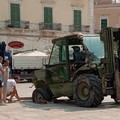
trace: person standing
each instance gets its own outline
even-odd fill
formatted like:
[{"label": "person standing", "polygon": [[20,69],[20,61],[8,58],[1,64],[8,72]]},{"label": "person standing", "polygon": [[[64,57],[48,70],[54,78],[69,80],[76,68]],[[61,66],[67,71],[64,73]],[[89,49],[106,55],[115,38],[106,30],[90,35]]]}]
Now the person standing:
[{"label": "person standing", "polygon": [[12,78],[11,75],[11,71],[9,67],[9,60],[7,58],[5,61],[4,59],[4,65],[3,66],[4,72],[7,67],[8,69],[8,79]]},{"label": "person standing", "polygon": [[[20,98],[17,91],[16,84],[17,83],[21,82],[20,81],[20,78],[18,77],[14,77],[14,79],[12,79],[10,72],[9,64],[9,60],[5,59],[7,60],[4,60],[4,66],[3,64],[4,71],[8,70],[7,73],[8,71],[8,76],[6,90],[6,97],[10,97],[8,100],[9,103],[13,102],[12,98],[15,97],[16,97],[17,101],[20,101]],[[6,70],[6,68],[7,68],[7,69]],[[4,85],[4,84],[3,83],[3,85]]]},{"label": "person standing", "polygon": [[3,102],[6,103],[6,96],[7,96],[6,92],[7,88],[7,82],[10,77],[11,79],[10,74],[9,61],[7,58],[5,61],[4,59],[4,66],[3,64],[4,74],[3,87]]},{"label": "person standing", "polygon": [[3,86],[2,85],[3,80],[4,72],[2,64],[3,59],[0,55],[0,104],[4,103],[3,102],[2,89]]}]

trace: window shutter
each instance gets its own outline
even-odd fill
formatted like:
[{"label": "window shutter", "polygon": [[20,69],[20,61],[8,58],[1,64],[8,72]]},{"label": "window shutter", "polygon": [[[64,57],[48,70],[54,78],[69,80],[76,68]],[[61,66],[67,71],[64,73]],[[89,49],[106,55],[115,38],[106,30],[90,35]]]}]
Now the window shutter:
[{"label": "window shutter", "polygon": [[20,5],[18,4],[12,4],[11,2],[11,24],[16,27],[20,27]]},{"label": "window shutter", "polygon": [[52,14],[52,8],[50,7],[44,7],[44,18],[45,28],[47,28],[51,29],[53,25],[53,22],[52,17],[53,19]]},{"label": "window shutter", "polygon": [[76,31],[81,31],[81,11],[79,10],[74,10],[74,26]]}]

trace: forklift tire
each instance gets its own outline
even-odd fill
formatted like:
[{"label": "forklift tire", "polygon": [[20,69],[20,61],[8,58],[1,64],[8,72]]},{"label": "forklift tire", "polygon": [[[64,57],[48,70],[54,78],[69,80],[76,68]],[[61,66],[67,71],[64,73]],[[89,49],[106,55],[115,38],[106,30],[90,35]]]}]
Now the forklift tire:
[{"label": "forklift tire", "polygon": [[37,88],[33,91],[32,96],[32,101],[36,103],[46,103],[46,102],[51,100],[52,98],[51,94],[49,94],[49,93],[46,89],[42,88]]},{"label": "forklift tire", "polygon": [[83,74],[78,76],[77,76],[74,82],[74,86],[73,84],[74,88],[73,89],[74,93],[74,97],[77,104],[81,107],[95,107],[101,104],[101,102],[103,99],[102,84],[101,80],[96,76],[92,74]]}]

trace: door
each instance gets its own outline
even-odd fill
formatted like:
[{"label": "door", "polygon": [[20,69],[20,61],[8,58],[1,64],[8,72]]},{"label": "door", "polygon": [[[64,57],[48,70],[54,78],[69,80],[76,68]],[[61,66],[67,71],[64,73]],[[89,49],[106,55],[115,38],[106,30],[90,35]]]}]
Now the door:
[{"label": "door", "polygon": [[[51,56],[50,57],[49,66],[50,66],[49,70],[54,72],[55,73],[56,73],[56,79],[52,79],[52,83],[61,83],[59,82],[68,80],[67,65],[67,64],[66,60],[67,62],[66,58],[67,60],[66,52],[66,41],[62,40],[63,41],[57,41],[52,50]],[[53,78],[55,74],[52,76]]]},{"label": "door", "polygon": [[108,19],[101,19],[101,30],[103,28],[107,28],[108,25],[106,24],[108,23],[107,20]]},{"label": "door", "polygon": [[60,38],[64,40],[60,40],[56,42],[52,50],[51,56],[50,57],[49,66],[48,70],[51,71],[51,75],[50,75],[51,77],[49,79],[51,78],[51,81],[50,88],[53,94],[58,97],[63,95],[66,96],[69,94],[69,96],[71,92],[72,94],[72,83],[69,79],[68,73],[67,60],[67,56],[66,52],[67,54],[66,40],[63,39],[65,38]]},{"label": "door", "polygon": [[52,11],[52,7],[44,7],[44,25],[45,29],[52,29],[53,27],[53,20]]},{"label": "door", "polygon": [[81,11],[79,10],[74,10],[74,30],[77,31],[81,31]]},{"label": "door", "polygon": [[20,5],[18,4],[14,4],[12,2],[10,6],[11,10],[11,23],[13,27],[18,27],[19,29],[20,25]]}]

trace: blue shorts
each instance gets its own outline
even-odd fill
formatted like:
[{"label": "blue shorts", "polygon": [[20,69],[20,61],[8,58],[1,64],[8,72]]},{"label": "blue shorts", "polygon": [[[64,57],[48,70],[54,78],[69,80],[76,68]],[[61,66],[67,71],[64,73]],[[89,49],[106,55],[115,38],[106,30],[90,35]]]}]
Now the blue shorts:
[{"label": "blue shorts", "polygon": [[0,87],[2,87],[2,80],[0,80]]}]

